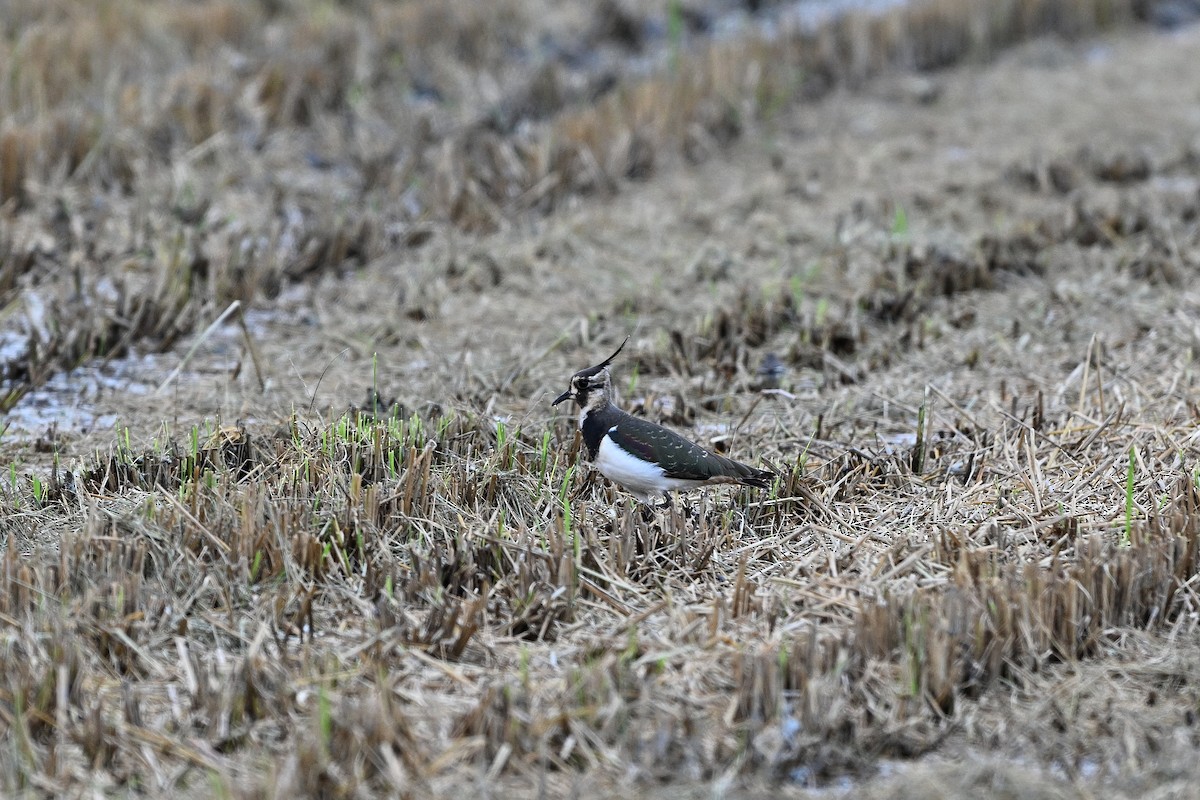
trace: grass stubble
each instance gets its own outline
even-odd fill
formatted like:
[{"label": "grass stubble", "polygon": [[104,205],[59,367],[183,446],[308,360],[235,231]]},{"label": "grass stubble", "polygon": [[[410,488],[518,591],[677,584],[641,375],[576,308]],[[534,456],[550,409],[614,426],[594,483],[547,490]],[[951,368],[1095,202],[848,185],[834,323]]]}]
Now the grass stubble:
[{"label": "grass stubble", "polygon": [[[595,771],[647,781],[707,780],[744,773],[812,783],[859,772],[881,757],[911,757],[930,750],[955,728],[964,709],[995,686],[1019,686],[1030,674],[1097,655],[1118,631],[1187,629],[1196,610],[1195,577],[1200,566],[1194,448],[1173,449],[1184,432],[1110,419],[1037,429],[1021,418],[937,445],[919,476],[908,451],[783,462],[766,435],[746,435],[786,470],[771,492],[708,497],[649,523],[586,470],[573,467],[579,449],[569,422],[499,435],[493,420],[455,412],[430,420],[353,413],[321,423],[292,422],[267,435],[228,426],[141,454],[120,449],[45,487],[38,502],[25,486],[6,491],[8,543],[0,569],[4,651],[2,706],[6,792],[60,792],[76,787],[282,792],[436,794],[455,782],[508,774],[537,781]],[[1129,502],[1138,509],[1124,540],[1125,454],[1169,453],[1137,466]],[[35,544],[45,526],[62,531],[56,547]]]},{"label": "grass stubble", "polygon": [[[668,404],[678,424],[709,412],[739,420],[737,451],[781,468],[771,491],[705,494],[649,523],[582,464],[571,419],[498,422],[472,387],[446,386],[449,403],[412,409],[379,399],[340,414],[299,411],[277,428],[210,423],[135,449],[127,442],[34,479],[13,469],[2,483],[6,544],[0,564],[0,784],[7,795],[137,791],[209,796],[432,796],[467,787],[569,787],[683,782],[820,784],[933,751],[957,733],[985,741],[1002,733],[980,709],[1035,685],[1042,674],[1117,651],[1136,636],[1186,638],[1197,620],[1197,460],[1189,362],[1164,371],[1108,352],[1094,339],[1064,378],[1030,397],[1005,391],[968,400],[931,386],[919,408],[865,407],[813,419],[754,390],[754,355],[771,346],[836,388],[887,365],[896,344],[924,347],[927,315],[945,298],[987,288],[1006,275],[1039,276],[1051,247],[1126,247],[1139,255],[1117,266],[1129,278],[1171,285],[1191,270],[1195,209],[1167,209],[1172,229],[1132,201],[1115,209],[1078,207],[949,252],[897,233],[895,212],[854,245],[875,267],[844,304],[791,285],[765,298],[755,290],[662,340],[637,342],[628,369],[641,377],[721,375],[722,390]],[[568,195],[642,176],[662,150],[695,155],[730,129],[728,75],[753,75],[754,115],[770,107],[771,82],[863,80],[893,60],[935,66],[1050,25],[1083,32],[1134,13],[1120,4],[1006,3],[985,39],[921,36],[958,18],[947,3],[839,23],[824,49],[833,67],[762,68],[786,43],[756,42],[736,58],[716,44],[691,64],[548,117],[537,135],[430,115],[439,144],[418,148],[400,134],[382,155],[326,125],[346,105],[368,132],[393,121],[378,85],[397,76],[354,72],[389,46],[374,15],[435,14],[434,3],[380,7],[320,20],[229,4],[157,5],[134,26],[131,7],[113,2],[92,34],[65,12],[37,18],[6,33],[26,70],[11,82],[0,150],[5,304],[25,291],[27,348],[5,371],[11,402],[55,370],[148,343],[165,350],[237,301],[249,303],[428,236],[432,218],[472,231],[502,225],[512,209],[549,211]],[[305,171],[228,179],[247,146],[229,131],[243,114],[270,163],[326,146],[362,167],[327,196],[304,188]],[[1051,749],[1046,758],[1069,775],[1151,763],[1164,744],[1111,734],[1091,750]],[[170,65],[217,56],[236,45],[226,71],[168,70],[164,83],[117,87],[125,51]],[[1049,195],[1072,169],[1134,189],[1147,176],[1081,159],[1009,178]],[[395,69],[452,74],[459,61],[415,48]],[[275,25],[298,64],[257,49],[245,31]],[[378,199],[410,196],[412,218],[386,218]],[[78,100],[88,83],[108,88],[98,112]],[[1192,680],[1184,662],[1157,665],[1165,682]],[[157,30],[159,51],[112,46]],[[1051,725],[1079,726],[1080,708],[1053,709]],[[248,202],[267,185],[278,201],[264,212]],[[470,47],[477,69],[494,68],[499,55]],[[584,336],[562,342],[563,359],[585,352]],[[91,59],[50,59],[64,45],[92,54]],[[486,42],[472,16],[451,20]],[[644,396],[643,414],[669,407]]]}]

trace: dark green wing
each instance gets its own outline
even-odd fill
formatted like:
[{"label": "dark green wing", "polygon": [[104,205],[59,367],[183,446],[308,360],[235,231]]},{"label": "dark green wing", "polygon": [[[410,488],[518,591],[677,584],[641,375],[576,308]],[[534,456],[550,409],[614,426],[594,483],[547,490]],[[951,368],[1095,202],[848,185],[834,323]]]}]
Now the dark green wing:
[{"label": "dark green wing", "polygon": [[618,423],[608,432],[615,444],[645,460],[657,462],[663,469],[666,476],[677,479],[704,481],[720,476],[760,486],[771,474],[725,458],[697,445],[668,429],[624,413]]}]

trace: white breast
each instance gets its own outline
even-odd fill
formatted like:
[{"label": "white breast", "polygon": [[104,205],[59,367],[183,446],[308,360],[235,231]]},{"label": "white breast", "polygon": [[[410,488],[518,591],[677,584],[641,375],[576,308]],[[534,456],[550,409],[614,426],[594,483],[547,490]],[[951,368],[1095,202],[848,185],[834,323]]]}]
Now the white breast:
[{"label": "white breast", "polygon": [[668,491],[695,486],[698,482],[665,477],[663,469],[655,464],[641,460],[621,449],[607,435],[601,440],[594,463],[596,467],[603,475],[637,496],[644,502],[649,502],[650,497]]}]

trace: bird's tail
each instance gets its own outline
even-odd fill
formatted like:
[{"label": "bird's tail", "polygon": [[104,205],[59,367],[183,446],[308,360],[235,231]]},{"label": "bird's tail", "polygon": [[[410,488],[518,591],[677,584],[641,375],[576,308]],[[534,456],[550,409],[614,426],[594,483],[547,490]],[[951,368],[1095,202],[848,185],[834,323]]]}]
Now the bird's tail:
[{"label": "bird's tail", "polygon": [[767,470],[760,469],[744,464],[737,462],[732,462],[736,465],[737,471],[736,478],[739,484],[765,489],[769,489],[775,477],[775,473]]}]

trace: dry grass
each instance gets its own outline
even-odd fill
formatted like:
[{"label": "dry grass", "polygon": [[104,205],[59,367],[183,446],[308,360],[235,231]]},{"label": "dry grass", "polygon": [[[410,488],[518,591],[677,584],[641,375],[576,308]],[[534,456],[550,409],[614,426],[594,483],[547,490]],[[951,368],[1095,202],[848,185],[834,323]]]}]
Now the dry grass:
[{"label": "dry grass", "polygon": [[[6,491],[8,543],[0,573],[0,614],[5,626],[2,704],[5,792],[63,792],[83,782],[161,792],[217,784],[256,795],[274,784],[329,794],[434,792],[467,769],[525,777],[564,770],[634,771],[643,780],[759,773],[808,782],[859,771],[879,756],[912,757],[938,744],[961,713],[998,683],[1017,687],[1055,664],[1089,658],[1125,629],[1191,630],[1198,600],[1193,587],[1200,567],[1195,444],[1187,428],[1101,415],[1094,395],[1073,409],[1051,404],[1041,420],[1015,418],[938,440],[916,474],[911,450],[794,459],[775,452],[764,432],[746,437],[787,470],[774,491],[707,500],[647,522],[574,461],[578,451],[566,422],[514,432],[468,412],[376,420],[365,413],[290,424],[270,435],[218,427],[140,454],[121,450],[35,489],[21,484]],[[1127,460],[1133,452],[1132,526],[1123,528]],[[58,547],[40,545],[46,529],[64,530]]]},{"label": "dry grass", "polygon": [[[795,407],[754,392],[756,353],[776,342],[793,342],[783,361],[838,386],[885,361],[897,334],[937,315],[948,294],[971,295],[1005,277],[1044,271],[991,255],[1021,247],[1000,234],[980,239],[965,262],[863,227],[845,258],[876,264],[870,281],[816,276],[808,294],[788,285],[763,304],[744,293],[729,307],[656,343],[637,342],[621,371],[705,381],[722,374],[724,390],[689,402],[745,417],[737,451],[782,469],[771,492],[709,495],[648,522],[581,463],[571,420],[535,420],[518,430],[486,413],[493,398],[448,385],[454,403],[415,412],[371,394],[365,408],[327,419],[298,415],[276,431],[215,426],[178,435],[143,453],[120,446],[91,463],[32,484],[22,475],[5,490],[7,542],[0,581],[0,614],[5,626],[3,708],[5,792],[64,792],[88,783],[111,791],[269,793],[433,795],[483,774],[526,786],[579,773],[640,782],[755,779],[816,784],[870,770],[879,758],[909,758],[932,750],[995,694],[1033,688],[1042,674],[1107,652],[1132,631],[1190,634],[1200,611],[1195,410],[1175,388],[1191,379],[1090,342],[1059,384],[973,406],[931,386],[920,409],[861,408],[811,424]],[[1194,253],[1199,234],[1191,206],[1155,208],[1134,183],[1126,191],[1154,222],[1084,246],[1075,234],[1091,217],[1073,209],[1063,227],[1042,226],[1045,242],[1154,257],[1170,248]],[[652,394],[634,398],[642,413],[688,415],[686,397],[665,405]],[[849,304],[820,307],[835,282],[860,293]],[[1092,756],[1107,772],[1140,747]]]},{"label": "dry grass", "polygon": [[[435,796],[472,789],[603,791],[606,786],[818,786],[870,774],[882,759],[919,757],[964,731],[978,742],[996,736],[987,707],[1038,690],[1045,676],[1097,662],[1138,637],[1187,638],[1200,618],[1197,412],[1182,325],[1062,345],[1073,360],[1052,379],[1011,386],[981,378],[927,388],[919,406],[848,391],[915,351],[973,371],[984,356],[957,341],[975,332],[991,358],[1029,359],[1018,331],[983,329],[981,291],[1016,285],[1037,301],[1063,290],[1054,271],[1093,267],[1119,286],[1183,290],[1200,251],[1197,199],[1170,199],[1153,183],[1195,171],[1187,152],[1165,165],[1125,150],[1014,166],[995,180],[1037,196],[1049,210],[952,243],[908,232],[896,207],[856,206],[839,221],[836,248],[785,285],[747,285],[661,335],[635,338],[618,369],[636,412],[684,426],[713,413],[738,424],[706,438],[781,473],[772,490],[709,493],[648,519],[582,463],[572,419],[532,414],[518,427],[494,411],[528,397],[544,372],[585,364],[598,344],[584,327],[545,351],[550,362],[491,383],[456,373],[438,379],[439,404],[387,402],[372,390],[365,407],[321,415],[302,405],[279,426],[220,423],[169,432],[148,449],[121,441],[82,462],[0,476],[0,791],[7,795]],[[8,406],[54,371],[139,346],[167,349],[237,302],[261,303],[294,284],[326,285],[391,248],[420,247],[440,224],[487,230],[530,208],[549,213],[577,194],[612,189],[678,154],[699,161],[793,98],[869,77],[895,63],[939,67],[1046,30],[1077,36],[1135,15],[1133,2],[920,3],[881,17],[849,16],[813,34],[699,44],[660,73],[619,79],[602,97],[559,99],[509,58],[538,31],[536,6],[513,2],[478,11],[422,2],[388,5],[134,4],[111,0],[86,25],[68,4],[9,3],[3,30],[4,95],[0,95],[0,297],[9,309],[21,293],[23,354],[4,366]],[[1086,760],[1105,777],[1157,751],[1178,722],[1142,739],[1098,730],[1093,741],[1058,738],[1045,763],[1078,776]],[[406,275],[401,309],[409,322],[424,320],[438,291],[484,296],[502,277],[488,252],[451,257],[436,280]],[[761,390],[758,366],[769,351],[788,367],[782,394]],[[592,319],[601,336],[614,336],[639,297]],[[396,84],[447,102],[418,116]],[[1196,683],[1191,665],[1173,660],[1151,678]],[[1048,725],[1070,728],[1080,710],[1053,707]],[[821,397],[823,414],[787,401],[790,392]],[[987,773],[956,775],[961,791],[981,790]],[[1145,663],[1111,680],[1134,682]]]}]

